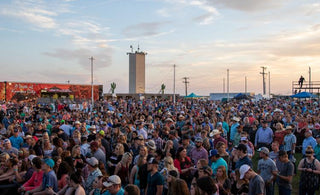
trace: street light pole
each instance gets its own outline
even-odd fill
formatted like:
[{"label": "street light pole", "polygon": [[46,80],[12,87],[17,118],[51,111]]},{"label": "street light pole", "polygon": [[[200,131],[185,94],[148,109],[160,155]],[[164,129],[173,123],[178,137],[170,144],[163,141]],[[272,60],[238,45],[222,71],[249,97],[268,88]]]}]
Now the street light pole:
[{"label": "street light pole", "polygon": [[175,107],[176,98],[175,95],[176,92],[175,91],[175,72],[176,66],[174,63],[173,67],[174,65],[174,72],[173,85],[173,101]]},{"label": "street light pole", "polygon": [[91,58],[89,58],[91,62],[91,113],[93,111],[94,103],[94,95],[93,90],[94,92],[93,87],[93,61],[94,59],[91,55]]}]

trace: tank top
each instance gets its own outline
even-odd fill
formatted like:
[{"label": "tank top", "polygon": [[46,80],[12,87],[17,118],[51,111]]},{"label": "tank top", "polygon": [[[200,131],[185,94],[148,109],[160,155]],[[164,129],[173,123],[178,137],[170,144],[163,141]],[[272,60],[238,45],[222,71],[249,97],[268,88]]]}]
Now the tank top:
[{"label": "tank top", "polygon": [[[301,174],[300,179],[301,184],[306,188],[308,189],[317,188],[319,183],[319,178],[317,174],[310,172],[303,171]],[[304,159],[303,168],[307,168],[305,169],[311,168],[312,170],[316,170],[315,159],[310,163],[308,163],[306,159]]]},{"label": "tank top", "polygon": [[119,178],[120,177],[122,185],[125,186],[127,183],[128,185],[128,179],[129,167],[127,166],[123,166],[121,163],[121,168],[118,173]]},{"label": "tank top", "polygon": [[137,170],[135,174],[134,180],[134,184],[137,185],[140,189],[140,179],[138,179],[139,166],[137,166]]}]

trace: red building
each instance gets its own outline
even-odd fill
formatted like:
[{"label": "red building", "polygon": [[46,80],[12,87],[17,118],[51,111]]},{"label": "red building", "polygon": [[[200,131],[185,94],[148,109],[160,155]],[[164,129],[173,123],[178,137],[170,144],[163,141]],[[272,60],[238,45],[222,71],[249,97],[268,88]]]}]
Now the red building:
[{"label": "red building", "polygon": [[[0,100],[7,100],[5,101],[15,100],[19,101],[21,100],[35,98],[46,97],[58,99],[56,98],[86,99],[88,100],[91,99],[91,85],[68,84],[48,83],[39,83],[17,82],[11,82],[5,81],[0,83]],[[103,89],[103,85],[93,85],[93,89],[94,99],[95,100],[102,98]]]}]

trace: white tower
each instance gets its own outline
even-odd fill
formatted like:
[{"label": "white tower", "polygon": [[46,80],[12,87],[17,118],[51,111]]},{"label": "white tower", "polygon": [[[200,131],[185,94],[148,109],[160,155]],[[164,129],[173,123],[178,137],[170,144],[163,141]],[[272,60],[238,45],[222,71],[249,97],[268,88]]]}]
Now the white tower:
[{"label": "white tower", "polygon": [[[134,52],[131,49],[131,52],[127,53],[129,56],[129,93],[136,94],[141,94],[145,93],[145,55],[147,55],[147,53],[139,51],[139,47],[138,46],[138,51]],[[132,49],[132,46],[129,47]]]}]

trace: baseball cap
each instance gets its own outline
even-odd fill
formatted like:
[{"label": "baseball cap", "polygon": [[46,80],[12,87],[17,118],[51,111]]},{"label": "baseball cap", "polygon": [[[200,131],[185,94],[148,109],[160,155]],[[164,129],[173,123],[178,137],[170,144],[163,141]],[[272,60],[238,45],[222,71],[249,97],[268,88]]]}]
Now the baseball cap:
[{"label": "baseball cap", "polygon": [[5,138],[4,143],[10,143],[12,142],[8,139],[6,139]]},{"label": "baseball cap", "polygon": [[36,143],[39,139],[38,140],[37,136],[35,136],[31,137],[35,140]]},{"label": "baseball cap", "polygon": [[121,180],[119,176],[115,175],[113,175],[109,177],[106,182],[103,182],[103,185],[106,187],[110,187],[115,184],[119,185],[121,184]]},{"label": "baseball cap", "polygon": [[213,157],[211,156],[216,156],[218,153],[219,152],[215,149],[211,150],[209,152],[209,158]]},{"label": "baseball cap", "polygon": [[203,140],[201,137],[197,137],[195,140],[195,142],[201,142],[202,144]]},{"label": "baseball cap", "polygon": [[148,164],[158,164],[159,162],[153,157],[149,159]]},{"label": "baseball cap", "polygon": [[99,134],[103,136],[105,135],[105,132],[102,130],[101,131],[100,129]]},{"label": "baseball cap", "polygon": [[246,137],[241,137],[241,139],[239,140],[243,141],[247,141],[249,139]]},{"label": "baseball cap", "polygon": [[28,156],[28,160],[32,162],[32,160],[36,157],[38,156],[32,154]]},{"label": "baseball cap", "polygon": [[311,133],[312,135],[312,131],[311,130],[307,130],[307,131],[304,132],[307,133]]},{"label": "baseball cap", "polygon": [[245,153],[247,152],[247,146],[243,144],[239,144],[239,145],[234,148],[238,150],[239,150]]},{"label": "baseball cap", "polygon": [[92,158],[87,158],[86,161],[89,165],[94,166],[98,165],[99,164],[98,160],[94,157],[90,157]]},{"label": "baseball cap", "polygon": [[262,152],[268,155],[269,155],[269,149],[265,147],[262,147],[258,149],[258,152]]},{"label": "baseball cap", "polygon": [[245,174],[247,173],[248,170],[249,172],[250,167],[250,165],[249,167],[246,163],[245,165],[242,165],[239,170],[240,174],[240,179],[243,179]]},{"label": "baseball cap", "polygon": [[51,168],[53,168],[55,164],[54,160],[50,159],[51,158],[47,158],[42,161],[49,166]]}]

